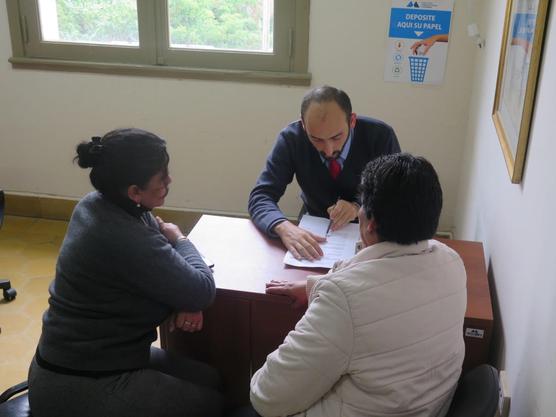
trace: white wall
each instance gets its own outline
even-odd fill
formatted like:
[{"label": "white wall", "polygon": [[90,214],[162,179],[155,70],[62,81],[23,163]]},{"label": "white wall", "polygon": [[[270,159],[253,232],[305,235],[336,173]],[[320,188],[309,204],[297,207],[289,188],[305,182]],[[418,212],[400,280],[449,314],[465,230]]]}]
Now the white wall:
[{"label": "white wall", "polygon": [[496,2],[484,2],[482,30],[484,30],[487,44],[477,57],[468,131],[463,161],[461,190],[458,201],[456,237],[483,241],[494,287],[499,330],[495,341],[496,357],[499,367],[507,369],[512,396],[511,417],[547,417],[556,415],[556,331],[556,260],[554,240],[556,229],[556,175],[553,159],[556,152],[556,143],[554,134],[556,77],[556,25],[553,14],[548,24],[542,65],[523,181],[520,185],[511,185],[491,116],[496,80],[505,9]]},{"label": "white wall", "polygon": [[[76,142],[118,127],[133,126],[151,130],[167,139],[172,159],[171,166],[174,182],[167,205],[182,208],[239,213],[245,213],[247,197],[279,130],[298,116],[299,103],[307,88],[248,83],[187,80],[15,69],[6,61],[11,54],[5,6],[0,6],[0,182],[6,190],[25,193],[78,197],[90,190],[86,172],[71,164]],[[345,89],[351,96],[356,112],[382,119],[395,128],[403,149],[427,156],[438,169],[445,192],[445,207],[441,221],[441,229],[451,228],[453,222],[475,50],[465,32],[467,22],[465,3],[458,0],[455,8],[445,81],[442,86],[415,86],[383,82],[383,73],[390,1],[347,0],[343,1],[319,0],[311,3],[309,70],[313,75],[313,85],[328,83]],[[283,207],[289,215],[296,215],[300,205],[294,188],[284,200]]]}]

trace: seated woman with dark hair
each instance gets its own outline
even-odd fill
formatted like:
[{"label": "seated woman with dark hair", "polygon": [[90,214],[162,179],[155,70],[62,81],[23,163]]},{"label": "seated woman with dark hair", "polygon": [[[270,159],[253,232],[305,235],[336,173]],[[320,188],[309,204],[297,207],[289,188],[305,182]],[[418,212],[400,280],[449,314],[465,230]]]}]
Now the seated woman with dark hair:
[{"label": "seated woman with dark hair", "polygon": [[187,331],[198,331],[202,325],[202,310],[211,304],[215,295],[215,286],[212,274],[193,245],[175,225],[154,217],[150,210],[163,204],[171,182],[168,170],[169,159],[164,140],[151,133],[137,129],[119,129],[78,145],[76,160],[81,168],[91,168],[90,179],[97,191],[86,195],[75,207],[58,258],[55,278],[50,287],[49,307],[43,317],[42,334],[29,373],[29,401],[33,416],[121,417],[126,416],[215,416],[220,414],[219,378],[216,371],[204,364],[176,356],[151,346],[157,336],[156,327],[169,318],[172,326]]},{"label": "seated woman with dark hair", "polygon": [[298,303],[309,302],[308,310],[279,348],[268,356],[266,362],[251,379],[251,401],[257,412],[264,416],[299,415],[313,417],[357,416],[412,417],[441,417],[446,414],[459,377],[464,356],[463,323],[466,306],[466,275],[463,263],[458,254],[443,244],[432,239],[437,227],[442,206],[442,192],[436,172],[427,160],[406,154],[396,154],[377,158],[368,164],[362,175],[361,189],[362,205],[358,214],[363,249],[350,260],[339,262],[325,276],[310,276],[306,283],[271,282],[266,292],[289,295]]}]

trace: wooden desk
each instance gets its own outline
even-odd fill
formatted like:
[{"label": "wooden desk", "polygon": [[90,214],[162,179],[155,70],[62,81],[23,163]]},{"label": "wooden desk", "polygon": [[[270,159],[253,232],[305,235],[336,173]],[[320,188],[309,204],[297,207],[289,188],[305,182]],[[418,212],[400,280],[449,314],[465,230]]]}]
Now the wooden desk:
[{"label": "wooden desk", "polygon": [[[309,274],[323,273],[327,270],[291,268],[283,265],[284,248],[279,240],[271,240],[258,231],[250,220],[204,215],[193,229],[189,237],[203,254],[215,263],[214,274],[217,287],[216,302],[204,313],[204,329],[200,332],[191,334],[178,331],[169,334],[167,327],[161,327],[161,344],[163,348],[184,353],[215,366],[222,374],[228,401],[234,405],[247,403],[249,396],[249,383],[251,375],[264,363],[267,355],[278,347],[303,314],[303,311],[291,309],[289,298],[265,294],[265,283],[273,279],[302,280]],[[487,361],[492,328],[492,311],[482,247],[482,243],[439,239],[458,252],[464,261],[468,279],[468,301],[464,329],[470,336],[465,337],[466,348],[465,369]]]}]

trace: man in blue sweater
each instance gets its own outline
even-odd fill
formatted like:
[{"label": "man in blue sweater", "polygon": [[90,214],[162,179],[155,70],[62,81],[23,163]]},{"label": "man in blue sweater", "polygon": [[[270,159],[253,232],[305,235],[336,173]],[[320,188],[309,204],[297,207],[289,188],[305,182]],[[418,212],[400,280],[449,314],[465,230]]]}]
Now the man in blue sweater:
[{"label": "man in blue sweater", "polygon": [[381,155],[401,152],[396,135],[390,126],[376,119],[359,116],[352,112],[351,102],[346,92],[330,86],[322,86],[311,90],[304,96],[301,107],[301,119],[290,124],[280,132],[273,149],[267,159],[266,165],[250,195],[248,205],[249,212],[256,226],[269,236],[279,238],[296,259],[319,259],[323,254],[319,244],[324,241],[326,237],[316,235],[291,223],[278,207],[278,202],[295,175],[302,191],[301,195],[306,213],[317,216],[328,217],[332,220],[331,230],[335,230],[356,219],[359,207],[357,191],[361,173],[367,162]]}]

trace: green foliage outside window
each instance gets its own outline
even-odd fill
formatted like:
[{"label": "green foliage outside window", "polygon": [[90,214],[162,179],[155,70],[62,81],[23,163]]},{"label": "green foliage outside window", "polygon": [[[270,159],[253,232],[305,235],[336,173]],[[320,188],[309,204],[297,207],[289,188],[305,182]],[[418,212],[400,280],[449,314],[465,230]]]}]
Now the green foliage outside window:
[{"label": "green foliage outside window", "polygon": [[58,27],[60,39],[78,41],[109,43],[115,41],[133,43],[137,44],[139,40],[138,35],[138,24],[136,0],[57,0]]},{"label": "green foliage outside window", "polygon": [[[178,46],[207,46],[222,49],[260,50],[263,44],[263,8],[261,0],[168,0],[168,5],[170,44]],[[137,44],[138,40],[137,6],[135,0],[57,0],[58,29],[61,40],[109,43],[116,41]],[[270,32],[268,48],[272,49],[272,19],[270,19]]]},{"label": "green foliage outside window", "polygon": [[308,85],[312,76],[308,72],[309,0],[6,0],[10,35],[13,54],[9,59],[12,64],[31,67],[44,66],[54,69],[154,76],[218,80],[233,80]]},{"label": "green foliage outside window", "polygon": [[[260,0],[169,0],[170,39],[172,44],[189,45],[209,45],[218,48],[257,50],[261,49],[263,32],[263,12]],[[271,37],[269,47],[272,48]]]}]

